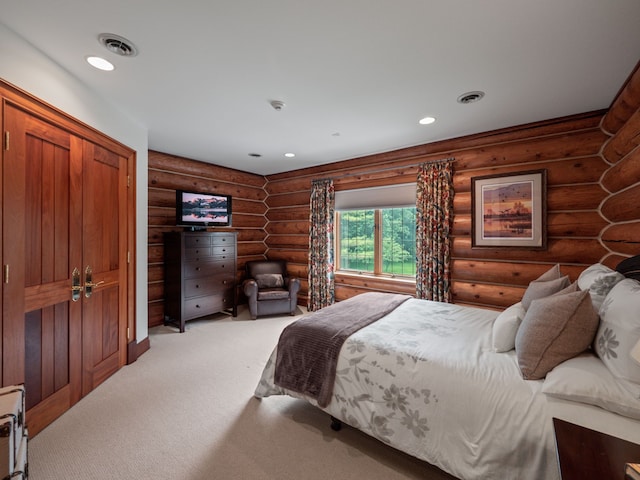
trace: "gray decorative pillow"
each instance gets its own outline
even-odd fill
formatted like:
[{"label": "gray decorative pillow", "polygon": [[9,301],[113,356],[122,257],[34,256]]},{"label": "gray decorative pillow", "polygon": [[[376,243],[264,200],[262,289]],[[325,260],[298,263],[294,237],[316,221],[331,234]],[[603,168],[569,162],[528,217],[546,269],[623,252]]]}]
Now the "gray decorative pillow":
[{"label": "gray decorative pillow", "polygon": [[260,288],[270,288],[283,287],[284,283],[283,276],[280,274],[258,274],[254,277],[259,289]]},{"label": "gray decorative pillow", "polygon": [[517,332],[515,344],[516,354],[523,377],[528,380],[543,379],[549,371],[561,363],[585,351],[592,343],[598,327],[599,318],[597,313],[594,309],[588,291],[578,291],[569,293],[552,295],[544,298],[533,300]]},{"label": "gray decorative pillow", "polygon": [[624,279],[616,284],[611,290],[603,302],[600,311],[601,320],[594,344],[597,354],[614,376],[636,383],[640,383],[640,364],[634,361],[630,354],[631,350],[640,339],[640,281],[631,279]]},{"label": "gray decorative pillow", "polygon": [[536,299],[543,298],[556,293],[570,285],[570,281],[568,276],[562,276],[560,272],[560,268],[559,264],[557,264],[535,280],[530,283],[525,292],[521,301],[524,308],[528,309],[532,301]]},{"label": "gray decorative pillow", "polygon": [[600,263],[597,263],[590,266],[581,273],[578,279],[578,284],[581,290],[589,290],[594,307],[598,312],[602,304],[609,291],[619,282],[626,277],[622,274]]}]

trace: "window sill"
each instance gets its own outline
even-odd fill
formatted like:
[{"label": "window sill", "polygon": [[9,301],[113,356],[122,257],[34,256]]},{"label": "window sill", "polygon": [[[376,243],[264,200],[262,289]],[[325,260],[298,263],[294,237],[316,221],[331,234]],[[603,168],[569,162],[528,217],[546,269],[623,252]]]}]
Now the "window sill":
[{"label": "window sill", "polygon": [[411,285],[415,286],[416,282],[415,278],[411,277],[402,277],[400,276],[394,277],[390,275],[378,275],[367,273],[346,272],[342,271],[337,271],[334,278],[338,281],[342,280],[344,283],[348,283],[348,279],[371,280],[378,282],[393,284]]}]

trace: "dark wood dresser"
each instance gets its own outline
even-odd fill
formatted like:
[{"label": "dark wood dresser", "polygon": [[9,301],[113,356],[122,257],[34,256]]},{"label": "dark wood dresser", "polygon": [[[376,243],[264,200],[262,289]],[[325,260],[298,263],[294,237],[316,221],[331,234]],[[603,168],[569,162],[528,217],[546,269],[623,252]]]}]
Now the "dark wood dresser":
[{"label": "dark wood dresser", "polygon": [[236,277],[237,265],[236,244],[237,234],[233,232],[167,232],[164,239],[165,301],[164,324],[174,324],[183,333],[186,321],[219,312],[230,310],[233,316],[237,316],[236,287]]}]

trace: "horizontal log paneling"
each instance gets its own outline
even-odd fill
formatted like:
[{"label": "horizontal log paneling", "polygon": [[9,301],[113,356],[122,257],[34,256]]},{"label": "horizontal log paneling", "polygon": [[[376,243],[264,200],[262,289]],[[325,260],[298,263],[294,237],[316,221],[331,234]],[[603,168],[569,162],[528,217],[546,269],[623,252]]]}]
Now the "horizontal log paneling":
[{"label": "horizontal log paneling", "polygon": [[605,131],[609,133],[614,134],[623,127],[628,120],[640,107],[640,73],[640,61],[625,83],[621,88],[619,93],[602,121],[602,126]]},{"label": "horizontal log paneling", "polygon": [[164,314],[164,301],[157,301],[153,302],[148,302],[148,323],[149,327],[159,326],[163,324]]},{"label": "horizontal log paneling", "polygon": [[640,146],[630,153],[623,159],[611,167],[602,177],[602,185],[611,193],[617,192],[634,184],[640,182]]},{"label": "horizontal log paneling", "polygon": [[293,207],[283,208],[273,208],[269,209],[266,215],[268,220],[273,222],[284,221],[288,221],[309,220],[309,211],[308,204],[304,206]]},{"label": "horizontal log paneling", "polygon": [[307,219],[307,221],[303,221],[275,222],[269,222],[266,228],[267,233],[271,235],[275,235],[280,234],[280,235],[295,234],[303,235],[308,239],[309,229],[310,223]]},{"label": "horizontal log paneling", "polygon": [[636,255],[640,254],[640,221],[629,223],[623,223],[610,226],[603,231],[602,236],[602,242],[613,250],[631,255]]},{"label": "horizontal log paneling", "polygon": [[232,226],[216,228],[215,231],[233,231],[238,233],[238,243],[237,247],[238,265],[237,277],[241,279],[246,261],[265,258],[267,233],[265,229],[268,222],[266,217],[267,207],[264,201],[267,195],[264,189],[266,179],[261,176],[158,152],[149,151],[148,215],[149,273],[148,286],[149,308],[149,327],[162,323],[164,303],[163,273],[163,233],[180,230],[176,225],[175,214],[175,191],[180,189],[220,193],[232,195],[233,209]]},{"label": "horizontal log paneling", "polygon": [[626,190],[611,195],[602,203],[601,211],[605,218],[613,223],[620,222],[631,221],[640,218],[638,210],[640,203],[640,183],[638,183]]},{"label": "horizontal log paneling", "polygon": [[269,208],[300,206],[308,206],[310,201],[310,190],[306,191],[296,192],[285,194],[271,195],[267,198],[266,203]]},{"label": "horizontal log paneling", "polygon": [[283,249],[270,247],[267,255],[269,259],[278,260],[285,260],[291,263],[302,265],[308,265],[308,258],[309,254],[308,245],[304,248],[300,248],[296,249],[287,248]]},{"label": "horizontal log paneling", "polygon": [[182,175],[197,178],[219,179],[220,182],[224,182],[239,186],[243,186],[264,187],[265,183],[264,177],[254,174],[198,161],[156,151],[149,151],[149,157],[153,159],[153,171],[162,170],[172,172],[178,172]]},{"label": "horizontal log paneling", "polygon": [[531,262],[560,263],[571,263],[587,265],[598,262],[607,252],[597,239],[573,238],[554,238],[548,239],[548,246],[546,250],[491,248],[472,248],[470,237],[455,237],[453,241],[453,256],[456,258],[492,260],[519,260]]},{"label": "horizontal log paneling", "polygon": [[[544,264],[498,261],[486,261],[455,259],[452,262],[452,276],[457,279],[470,283],[478,283],[507,284],[526,287],[530,282],[536,279],[552,267],[555,264]],[[568,275],[572,281],[576,280],[583,269],[583,266],[567,265],[560,265],[561,271],[564,275]]]},{"label": "horizontal log paneling", "polygon": [[625,124],[606,144],[603,150],[603,154],[610,162],[614,163],[620,160],[640,144],[640,113],[640,109],[636,111]]},{"label": "horizontal log paneling", "polygon": [[521,300],[526,287],[517,287],[506,285],[496,285],[485,283],[469,283],[457,280],[453,280],[451,284],[452,299],[454,303],[459,303],[471,304],[479,306],[484,306],[504,308],[509,306]]},{"label": "horizontal log paneling", "polygon": [[[549,162],[532,163],[527,167],[534,170],[547,169],[547,185],[559,185],[567,183],[567,179],[571,179],[571,183],[594,183],[598,182],[604,172],[607,170],[608,166],[599,155],[576,159],[571,159]],[[516,166],[457,172],[454,177],[454,187],[456,194],[471,190],[471,178],[476,177],[490,175],[494,175],[499,171],[500,174],[505,174],[516,173],[523,170],[522,164]]]}]

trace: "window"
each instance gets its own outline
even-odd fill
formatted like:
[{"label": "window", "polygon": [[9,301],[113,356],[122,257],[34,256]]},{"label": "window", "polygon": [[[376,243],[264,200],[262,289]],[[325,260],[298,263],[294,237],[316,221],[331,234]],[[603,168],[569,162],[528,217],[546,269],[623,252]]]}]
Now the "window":
[{"label": "window", "polygon": [[393,208],[341,210],[336,213],[336,257],[338,270],[397,276],[416,276],[415,247],[416,207],[395,207]]}]

